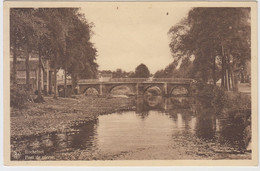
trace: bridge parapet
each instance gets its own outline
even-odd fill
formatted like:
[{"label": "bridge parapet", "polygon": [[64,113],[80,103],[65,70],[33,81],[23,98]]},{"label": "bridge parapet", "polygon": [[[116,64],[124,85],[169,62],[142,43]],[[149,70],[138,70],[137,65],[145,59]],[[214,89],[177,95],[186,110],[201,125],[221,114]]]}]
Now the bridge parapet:
[{"label": "bridge parapet", "polygon": [[111,82],[142,82],[149,81],[149,78],[112,78],[108,81]]},{"label": "bridge parapet", "polygon": [[186,78],[111,78],[111,79],[104,81],[102,81],[98,79],[83,79],[79,80],[79,84],[90,83],[94,83],[111,82],[130,83],[134,83],[149,82],[166,82],[183,83],[190,83],[195,82],[195,80]]},{"label": "bridge parapet", "polygon": [[173,82],[184,83],[188,83],[197,82],[195,80],[187,78],[153,78],[152,81],[155,82]]},{"label": "bridge parapet", "polygon": [[80,79],[78,82],[78,84],[91,83],[97,83],[101,81],[98,79]]},{"label": "bridge parapet", "polygon": [[[111,79],[104,81],[102,81],[98,79],[82,79],[78,81],[79,86],[80,85],[85,84],[92,84],[109,83],[141,83],[146,82],[163,83],[179,83],[190,84],[196,82],[195,80],[187,78],[111,78]],[[57,85],[64,85],[64,80],[58,80],[57,83]],[[71,85],[71,79],[68,79],[67,81],[67,85]]]}]

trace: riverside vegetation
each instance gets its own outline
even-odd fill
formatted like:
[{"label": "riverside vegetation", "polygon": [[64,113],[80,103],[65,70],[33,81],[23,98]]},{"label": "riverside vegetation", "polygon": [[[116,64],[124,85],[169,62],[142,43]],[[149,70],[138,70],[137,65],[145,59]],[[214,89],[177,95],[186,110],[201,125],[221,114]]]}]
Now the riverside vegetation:
[{"label": "riverside vegetation", "polygon": [[[66,130],[76,123],[92,120],[96,119],[99,114],[107,114],[122,110],[134,110],[134,97],[123,98],[119,96],[117,98],[99,97],[90,97],[83,95],[78,95],[73,98],[60,98],[56,100],[50,97],[45,97],[45,103],[34,103],[32,102],[29,94],[25,91],[15,88],[11,88],[11,137],[16,138],[20,136],[26,136]],[[200,104],[215,111],[216,115],[221,115],[225,116],[235,114],[243,115],[246,111],[250,111],[248,117],[251,116],[251,102],[250,97],[241,93],[226,93],[223,89],[213,85],[209,85],[198,82],[197,87],[199,92],[196,98],[201,102]],[[120,94],[122,94],[121,90],[120,88]]]}]

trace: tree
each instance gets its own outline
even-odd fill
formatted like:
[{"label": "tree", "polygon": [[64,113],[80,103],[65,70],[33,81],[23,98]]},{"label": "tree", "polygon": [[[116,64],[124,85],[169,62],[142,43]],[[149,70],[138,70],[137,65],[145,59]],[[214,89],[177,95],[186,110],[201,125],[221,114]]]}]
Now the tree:
[{"label": "tree", "polygon": [[27,89],[29,89],[30,81],[29,54],[33,51],[39,54],[38,69],[38,95],[37,99],[42,99],[41,86],[41,79],[42,57],[51,60],[51,65],[54,70],[54,98],[57,98],[57,69],[62,68],[65,70],[65,79],[64,86],[66,91],[67,85],[67,74],[71,74],[74,87],[78,77],[87,78],[91,77],[92,78],[96,77],[97,69],[98,65],[95,61],[97,52],[93,45],[90,41],[92,24],[89,24],[86,20],[84,15],[80,14],[78,8],[34,8],[36,9],[28,8],[12,8],[10,14],[10,19],[11,29],[10,27],[11,48],[14,57],[13,68],[13,73],[12,77],[16,85],[16,70],[17,50],[20,49],[25,52],[26,60],[26,79]]},{"label": "tree", "polygon": [[17,50],[18,48],[22,48],[25,53],[26,75],[26,88],[29,92],[30,88],[30,77],[29,58],[30,54],[33,49],[36,48],[35,43],[37,40],[37,35],[41,33],[42,29],[41,27],[42,21],[40,18],[35,15],[36,11],[35,9],[31,8],[12,8],[10,11],[10,32],[11,48],[13,48],[13,56],[14,61],[13,66],[14,71],[13,75],[15,84],[16,82],[16,66]]},{"label": "tree", "polygon": [[[226,90],[235,89],[236,85],[235,81],[234,67],[239,68],[244,65],[246,60],[250,59],[250,16],[249,18],[250,8],[193,8],[189,13],[186,19],[170,29],[169,33],[171,37],[170,47],[174,56],[178,60],[186,58],[194,54],[195,58],[193,62],[193,72],[196,73],[196,77],[206,83],[210,77],[213,79],[215,85],[217,78],[218,68],[221,68],[221,75],[222,85]],[[220,67],[217,65],[220,64]]]},{"label": "tree", "polygon": [[92,23],[88,23],[84,15],[81,14],[76,11],[75,10],[73,17],[72,23],[72,27],[70,27],[66,41],[67,47],[67,53],[66,55],[70,57],[66,59],[67,61],[68,74],[71,75],[72,81],[72,90],[74,90],[77,84],[79,78],[87,79],[92,78],[97,78],[97,70],[98,66],[96,62],[96,59],[97,51],[94,46],[90,41],[90,39],[92,34],[91,29],[94,25]]},{"label": "tree", "polygon": [[[43,38],[46,33],[47,35],[47,30],[44,26],[44,22],[37,13],[40,12],[36,9],[26,8],[12,8],[10,12],[10,17],[11,25],[10,31],[11,43],[11,47],[13,50],[13,69],[14,73],[13,75],[15,85],[16,83],[16,70],[17,52],[18,48],[22,48],[22,51],[25,52],[25,56],[26,60],[25,59],[26,71],[26,88],[29,92],[30,88],[30,81],[29,54],[30,54],[32,50],[38,50],[39,58],[38,81],[38,94],[36,102],[37,101],[43,101],[42,93],[41,92],[41,62],[42,64],[41,57],[41,41]],[[21,45],[24,44],[24,46]]]},{"label": "tree", "polygon": [[149,78],[150,76],[150,72],[147,66],[143,64],[141,64],[137,66],[135,70],[135,78]]},{"label": "tree", "polygon": [[17,52],[19,48],[22,45],[18,42],[21,42],[22,38],[21,32],[19,28],[20,16],[17,10],[10,9],[10,47],[13,53],[13,73],[12,78],[13,84],[17,85],[17,71],[16,67],[17,63]]},{"label": "tree", "polygon": [[50,56],[52,67],[54,70],[54,98],[57,98],[57,69],[62,68],[65,72],[65,82],[64,80],[65,97],[67,93],[67,74],[72,76],[72,90],[76,85],[79,77],[85,78],[86,77],[95,77],[97,72],[97,64],[95,63],[96,57],[96,50],[90,40],[91,33],[90,29],[92,27],[90,23],[89,25],[83,15],[78,12],[78,8],[43,8],[42,11],[45,11],[43,17],[46,22],[47,27],[49,31],[49,43],[47,47],[48,56]]}]

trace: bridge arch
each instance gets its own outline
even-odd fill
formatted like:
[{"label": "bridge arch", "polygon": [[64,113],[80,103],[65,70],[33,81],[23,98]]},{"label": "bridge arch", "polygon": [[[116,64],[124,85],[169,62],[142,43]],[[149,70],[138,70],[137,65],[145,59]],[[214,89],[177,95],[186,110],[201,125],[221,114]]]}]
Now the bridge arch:
[{"label": "bridge arch", "polygon": [[131,86],[123,84],[119,84],[121,85],[116,85],[111,87],[108,92],[110,94],[114,93],[117,94],[132,94],[134,93],[131,87]]},{"label": "bridge arch", "polygon": [[188,96],[189,94],[189,88],[186,86],[182,85],[179,85],[175,86],[171,89],[170,94],[174,96]]},{"label": "bridge arch", "polygon": [[[134,85],[126,84],[119,84],[117,85],[113,85],[110,87],[108,89],[107,93],[109,94],[114,93],[112,92],[117,90],[115,89],[119,89],[118,92],[119,91],[124,92],[125,90],[126,95],[133,94],[135,93],[135,87]],[[120,87],[122,89],[120,90]],[[121,93],[123,94],[125,93]]]},{"label": "bridge arch", "polygon": [[83,92],[83,94],[87,96],[88,95],[99,95],[99,89],[98,89],[94,86],[90,86],[86,88],[85,89]]},{"label": "bridge arch", "polygon": [[144,90],[144,94],[146,94],[148,93],[149,90],[151,94],[154,95],[162,95],[163,94],[163,90],[159,87],[161,86],[155,85],[151,85],[147,86]]}]

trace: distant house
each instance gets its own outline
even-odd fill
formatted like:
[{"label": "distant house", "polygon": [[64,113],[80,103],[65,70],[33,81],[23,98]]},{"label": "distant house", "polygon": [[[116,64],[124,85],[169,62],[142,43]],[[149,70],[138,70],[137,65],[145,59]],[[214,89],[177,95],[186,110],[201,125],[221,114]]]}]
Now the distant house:
[{"label": "distant house", "polygon": [[[60,83],[64,83],[65,77],[65,73],[64,69],[59,69],[57,72],[57,81]],[[67,79],[68,81],[71,80],[71,76],[68,76],[67,74]]]},{"label": "distant house", "polygon": [[[53,76],[54,74],[50,67],[50,65],[49,61],[43,58],[42,63],[42,68],[40,68],[42,72],[41,73],[41,82],[42,90],[44,90],[47,94],[47,92],[51,93],[53,88]],[[29,60],[30,76],[30,88],[34,91],[36,91],[38,87],[38,81],[39,77],[38,73],[39,73],[38,57],[37,53],[32,53],[30,56]],[[25,58],[23,55],[23,53],[20,53],[17,57],[17,62],[16,66],[17,74],[16,73],[17,79],[17,85],[21,87],[24,87],[26,84],[26,71]],[[13,73],[13,57],[11,52],[10,63],[10,67],[11,77]]]},{"label": "distant house", "polygon": [[216,85],[220,87],[221,87],[221,79],[219,79],[218,81],[217,79]]},{"label": "distant house", "polygon": [[246,61],[244,71],[243,69],[243,74],[241,75],[245,78],[241,78],[241,82],[244,81],[242,82],[250,83],[251,81],[251,61]]},{"label": "distant house", "polygon": [[206,82],[209,84],[214,84],[214,80],[211,78]]},{"label": "distant house", "polygon": [[108,81],[112,78],[112,74],[105,74],[99,73],[98,76],[99,81],[104,82]]}]

